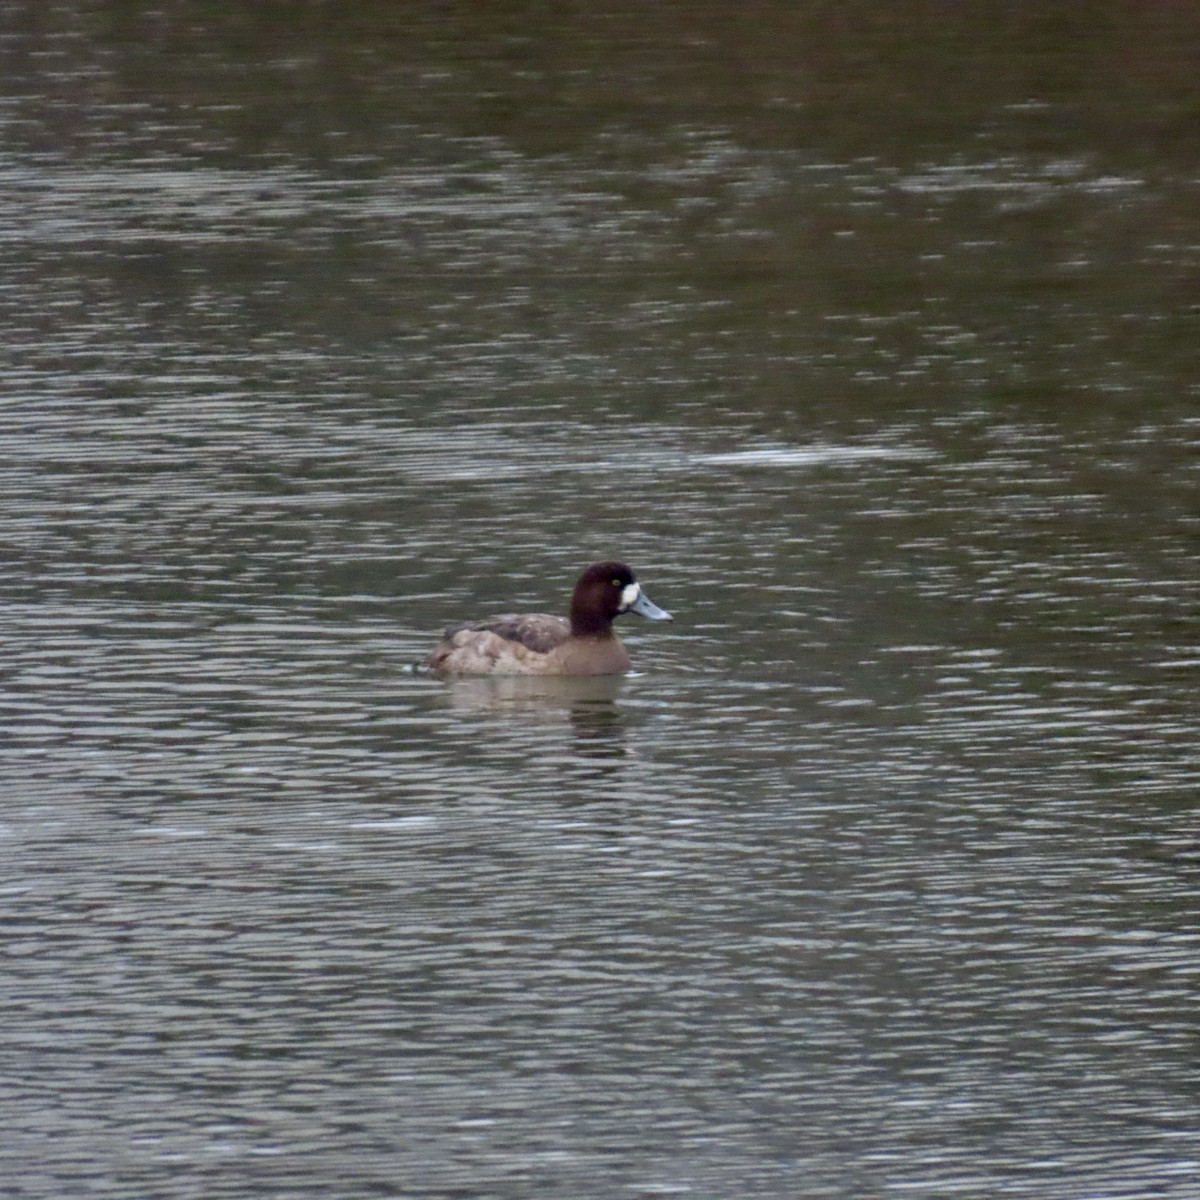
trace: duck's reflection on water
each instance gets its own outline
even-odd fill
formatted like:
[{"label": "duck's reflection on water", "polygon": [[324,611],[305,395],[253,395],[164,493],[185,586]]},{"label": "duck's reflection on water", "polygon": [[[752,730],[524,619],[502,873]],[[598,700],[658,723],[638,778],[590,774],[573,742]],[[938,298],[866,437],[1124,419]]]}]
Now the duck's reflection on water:
[{"label": "duck's reflection on water", "polygon": [[477,677],[452,677],[445,679],[446,702],[457,712],[509,717],[534,718],[541,724],[569,723],[575,734],[574,750],[580,755],[592,759],[622,759],[626,754],[626,716],[618,702],[624,683],[624,676],[612,675],[586,677],[494,675]]}]

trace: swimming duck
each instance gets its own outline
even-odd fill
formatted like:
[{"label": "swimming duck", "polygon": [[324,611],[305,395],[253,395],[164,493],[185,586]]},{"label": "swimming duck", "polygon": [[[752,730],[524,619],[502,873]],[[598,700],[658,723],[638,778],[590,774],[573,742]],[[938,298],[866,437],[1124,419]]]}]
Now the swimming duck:
[{"label": "swimming duck", "polygon": [[645,595],[630,568],[622,562],[610,561],[590,565],[579,578],[571,598],[570,619],[543,613],[505,615],[449,629],[426,662],[435,671],[476,674],[531,674],[576,676],[618,674],[629,670],[631,663],[627,651],[612,629],[613,619],[630,611],[652,620],[672,620],[671,614],[654,605]]}]

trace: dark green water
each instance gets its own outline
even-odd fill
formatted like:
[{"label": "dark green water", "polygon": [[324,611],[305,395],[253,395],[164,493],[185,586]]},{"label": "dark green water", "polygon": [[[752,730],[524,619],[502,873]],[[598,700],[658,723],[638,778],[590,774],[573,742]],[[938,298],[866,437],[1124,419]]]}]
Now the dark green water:
[{"label": "dark green water", "polygon": [[[0,846],[5,952],[0,1000],[0,1176],[12,1197],[533,1197],[1190,1199],[1197,1195],[1198,612],[1200,17],[1188,6],[753,5],[429,6],[54,3],[10,6],[0,18]],[[448,623],[511,608],[559,609],[582,565],[625,556],[676,623],[625,629],[637,673],[600,685],[434,680],[413,669]]]}]

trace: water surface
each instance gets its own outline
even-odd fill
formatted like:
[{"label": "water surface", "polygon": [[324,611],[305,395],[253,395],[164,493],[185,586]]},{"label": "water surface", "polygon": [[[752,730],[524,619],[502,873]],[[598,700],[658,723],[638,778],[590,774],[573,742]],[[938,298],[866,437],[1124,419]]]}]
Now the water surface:
[{"label": "water surface", "polygon": [[[1196,1074],[1197,923],[1197,223],[1190,17],[1174,8],[1097,6],[1084,24],[1007,10],[1003,20],[768,5],[753,23],[718,4],[555,13],[536,26],[486,10],[420,16],[363,5],[265,10],[185,3],[131,17],[116,5],[68,3],[3,18],[0,183],[4,396],[0,411],[0,821],[5,925],[0,1165],[12,1196],[532,1196],[1193,1198],[1200,1169]],[[560,609],[583,564],[622,555],[675,624],[622,623],[636,671],[619,681],[437,680],[417,666],[447,623],[514,608]]]}]

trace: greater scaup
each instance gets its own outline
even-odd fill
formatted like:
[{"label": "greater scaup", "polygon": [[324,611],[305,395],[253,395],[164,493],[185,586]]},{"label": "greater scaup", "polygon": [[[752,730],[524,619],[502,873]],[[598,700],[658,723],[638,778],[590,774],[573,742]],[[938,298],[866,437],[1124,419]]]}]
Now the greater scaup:
[{"label": "greater scaup", "polygon": [[570,619],[543,613],[503,615],[489,620],[451,628],[426,662],[429,668],[443,672],[481,674],[607,675],[623,673],[631,667],[629,656],[612,627],[613,619],[629,611],[653,620],[671,620],[672,616],[652,603],[642,591],[631,569],[622,562],[609,561],[588,566],[577,582],[571,600]]}]

